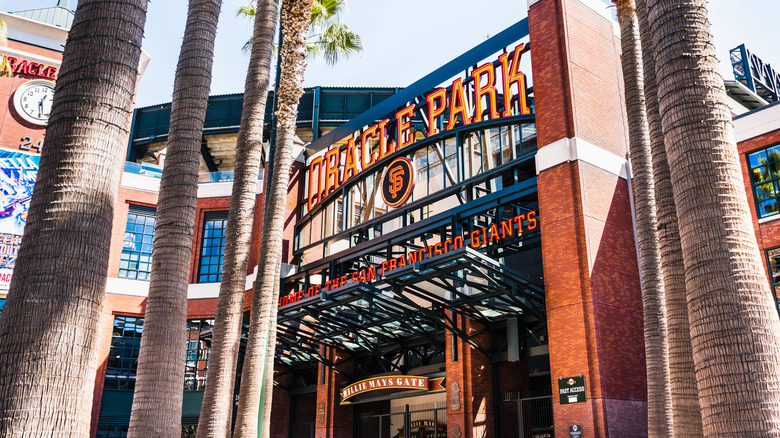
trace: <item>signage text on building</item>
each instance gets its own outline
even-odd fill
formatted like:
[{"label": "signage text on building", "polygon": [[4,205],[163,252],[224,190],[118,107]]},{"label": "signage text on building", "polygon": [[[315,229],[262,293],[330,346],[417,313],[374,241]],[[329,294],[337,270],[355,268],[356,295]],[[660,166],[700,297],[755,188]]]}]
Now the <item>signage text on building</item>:
[{"label": "signage text on building", "polygon": [[392,271],[460,249],[467,245],[475,250],[491,245],[496,244],[505,239],[522,236],[524,231],[532,231],[538,227],[538,214],[535,209],[526,213],[468,232],[463,236],[455,236],[450,239],[412,251],[406,254],[332,279],[321,285],[310,286],[307,290],[299,290],[280,297],[278,303],[279,307],[287,306],[303,299],[315,296],[325,292],[345,286],[351,282],[372,283],[382,278]]},{"label": "signage text on building", "polygon": [[412,193],[415,182],[415,169],[413,164],[407,157],[399,157],[394,160],[388,166],[382,181],[382,187],[381,194],[384,201],[389,207],[396,207],[403,204],[409,197]]},{"label": "signage text on building", "polygon": [[432,392],[445,390],[443,383],[445,378],[428,379],[430,378],[422,376],[400,375],[369,378],[352,384],[344,388],[341,392],[342,399],[341,404],[348,404],[351,397],[363,393],[376,390],[397,389],[422,390]]},{"label": "signage text on building", "polygon": [[54,80],[56,79],[58,68],[53,66],[8,55],[3,55],[7,60],[10,67],[14,74],[26,74]]},{"label": "signage text on building", "polygon": [[[470,77],[473,82],[471,87],[465,85],[462,77],[453,80],[449,88],[438,88],[428,93],[425,102],[419,104],[411,103],[394,114],[395,140],[389,140],[389,126],[392,122],[388,118],[366,128],[349,138],[343,149],[336,144],[324,154],[313,158],[309,164],[308,173],[309,179],[307,205],[310,210],[331,193],[351,179],[393,153],[411,145],[419,138],[426,138],[457,127],[486,120],[491,120],[514,115],[512,100],[517,96],[520,116],[531,113],[527,100],[526,77],[519,69],[522,54],[529,50],[529,46],[522,42],[514,51],[501,54],[498,59],[498,71],[494,62],[487,62],[472,70]],[[419,108],[425,111],[429,125],[428,130],[415,131],[411,121],[414,114]],[[499,82],[501,86],[503,111],[499,112]],[[442,128],[437,127],[436,118],[442,118]]]},{"label": "signage text on building", "polygon": [[576,377],[558,378],[558,384],[560,400],[561,405],[565,404],[585,402],[586,400],[586,389],[584,376],[578,376]]}]

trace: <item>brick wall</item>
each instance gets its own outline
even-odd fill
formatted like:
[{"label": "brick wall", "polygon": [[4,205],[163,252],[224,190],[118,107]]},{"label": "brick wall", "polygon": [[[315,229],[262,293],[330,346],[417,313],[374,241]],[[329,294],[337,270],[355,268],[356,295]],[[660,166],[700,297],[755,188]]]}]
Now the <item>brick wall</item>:
[{"label": "brick wall", "polygon": [[[585,436],[635,436],[646,423],[646,391],[641,299],[627,182],[613,173],[582,161],[564,162],[539,173],[538,188],[554,409],[555,429],[564,433],[570,424],[583,424]],[[626,156],[627,136],[623,98],[619,40],[615,37],[612,21],[602,15],[595,1],[593,8],[577,0],[540,0],[529,8],[529,21],[539,144],[540,150],[558,140],[575,137],[622,158]],[[557,378],[585,376],[587,402],[561,405],[557,393]]]}]

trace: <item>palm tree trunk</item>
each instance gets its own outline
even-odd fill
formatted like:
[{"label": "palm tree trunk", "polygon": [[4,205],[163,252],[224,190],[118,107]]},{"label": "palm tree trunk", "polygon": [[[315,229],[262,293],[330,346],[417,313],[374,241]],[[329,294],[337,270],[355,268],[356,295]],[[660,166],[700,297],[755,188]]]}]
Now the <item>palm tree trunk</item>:
[{"label": "palm tree trunk", "polygon": [[654,173],[655,191],[662,270],[664,282],[666,309],[672,420],[675,437],[702,437],[702,423],[691,348],[690,329],[685,284],[685,275],[677,219],[677,214],[674,202],[658,105],[657,86],[655,72],[655,48],[647,22],[646,0],[637,0],[637,15],[639,20],[644,67],[646,104]]},{"label": "palm tree trunk", "polygon": [[664,292],[654,194],[653,169],[651,159],[649,132],[645,107],[644,85],[638,24],[633,0],[614,0],[620,25],[625,95],[629,129],[629,153],[635,197],[637,234],[641,272],[642,299],[644,312],[644,329],[648,399],[648,433],[650,437],[664,438],[672,436],[671,401]]},{"label": "palm tree trunk", "polygon": [[[276,322],[278,294],[279,270],[281,259],[286,201],[290,172],[293,160],[293,141],[296,124],[298,101],[303,92],[302,88],[306,54],[305,44],[308,31],[312,0],[289,0],[282,3],[282,17],[281,74],[278,86],[277,101],[278,136],[272,166],[275,171],[267,183],[264,223],[260,245],[259,268],[253,298],[249,338],[242,374],[240,397],[236,425],[236,438],[257,437],[258,417],[266,373],[272,375],[273,369],[268,370],[268,354],[273,354],[275,346],[275,332],[271,328]],[[263,423],[264,436],[268,436],[269,421]],[[271,398],[273,386],[264,388],[267,396]]]},{"label": "palm tree trunk", "polygon": [[269,0],[258,3],[254,20],[253,42],[245,87],[241,124],[236,149],[236,163],[227,230],[223,275],[217,307],[203,406],[208,408],[201,410],[197,433],[198,438],[219,438],[230,437],[234,385],[236,365],[239,349],[246,277],[253,223],[257,182],[261,161],[263,128],[270,78],[271,59],[274,35],[277,27],[279,0]]},{"label": "palm tree trunk", "polygon": [[222,0],[190,0],[186,26],[175,78],[167,153],[160,186],[149,292],[146,309],[128,437],[172,437],[181,434],[182,393],[186,344],[187,293],[191,268],[202,130],[204,125],[210,85],[216,31]]},{"label": "palm tree trunk", "polygon": [[704,0],[661,0],[647,2],[649,27],[656,49],[656,70],[660,113],[678,219],[684,265],[693,357],[705,436],[780,436],[780,326],[766,279],[752,224],[734,139],[730,113],[709,26]]},{"label": "palm tree trunk", "polygon": [[114,207],[127,143],[147,0],[83,0],[79,3],[65,50],[41,157],[38,177],[10,290],[0,323],[0,435],[10,437],[89,436],[97,356],[96,337],[104,296]]}]

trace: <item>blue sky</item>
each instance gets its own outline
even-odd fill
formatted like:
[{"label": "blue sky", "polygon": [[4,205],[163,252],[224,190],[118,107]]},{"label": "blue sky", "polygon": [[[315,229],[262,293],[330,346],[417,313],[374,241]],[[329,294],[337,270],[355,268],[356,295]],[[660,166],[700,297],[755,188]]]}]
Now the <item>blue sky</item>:
[{"label": "blue sky", "polygon": [[[397,0],[390,2],[371,0],[351,0],[344,19],[364,40],[365,52],[332,68],[317,60],[310,61],[306,75],[306,86],[405,86],[468,49],[526,16],[526,0]],[[780,14],[780,3],[775,0],[712,0],[708,4],[723,74],[728,80],[733,77],[728,62],[728,50],[742,43],[765,61],[780,66],[780,50],[777,45],[777,18]],[[170,101],[174,74],[187,6],[187,0],[155,0],[150,2],[143,48],[153,57],[139,87],[137,105],[146,106]],[[251,33],[250,20],[235,16],[235,11],[247,0],[224,0],[217,39],[212,94],[242,93],[248,58],[239,50]],[[11,11],[57,5],[57,0],[0,0],[0,10]]]}]

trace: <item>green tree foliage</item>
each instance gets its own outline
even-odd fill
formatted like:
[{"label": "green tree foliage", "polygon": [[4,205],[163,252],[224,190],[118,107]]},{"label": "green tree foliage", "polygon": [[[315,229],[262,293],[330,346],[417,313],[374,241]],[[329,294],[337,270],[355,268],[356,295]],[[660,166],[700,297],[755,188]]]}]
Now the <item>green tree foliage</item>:
[{"label": "green tree foliage", "polygon": [[[315,0],[312,4],[309,36],[306,45],[306,49],[309,56],[323,58],[328,65],[334,65],[342,59],[363,51],[362,38],[353,32],[349,26],[341,21],[342,14],[346,8],[346,0]],[[239,8],[237,12],[238,16],[256,17],[256,4],[252,2]],[[251,37],[243,46],[245,53],[250,50],[253,41]]]}]

